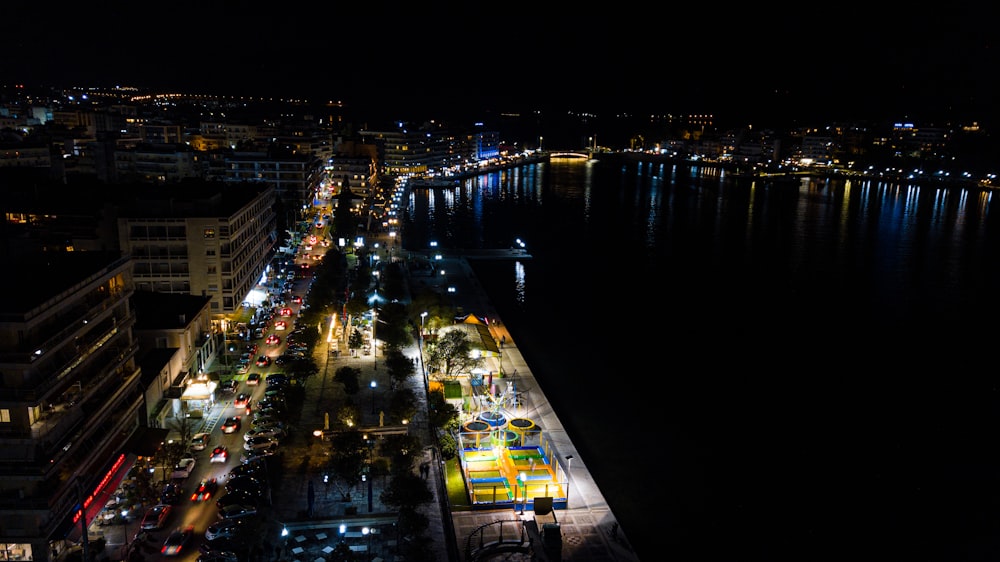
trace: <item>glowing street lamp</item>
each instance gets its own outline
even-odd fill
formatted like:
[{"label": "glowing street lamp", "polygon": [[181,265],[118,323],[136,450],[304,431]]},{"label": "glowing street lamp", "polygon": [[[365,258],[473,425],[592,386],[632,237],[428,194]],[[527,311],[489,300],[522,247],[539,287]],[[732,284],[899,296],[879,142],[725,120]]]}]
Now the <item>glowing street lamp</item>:
[{"label": "glowing street lamp", "polygon": [[377,304],[381,298],[376,291],[369,299],[369,302],[372,306],[373,313],[372,330],[372,344],[373,364],[373,368],[377,370],[377,341],[376,336],[377,312]]},{"label": "glowing street lamp", "polygon": [[425,388],[425,395],[429,393],[429,384],[427,372],[424,366],[424,362],[423,358],[424,352],[424,344],[422,335],[424,330],[424,322],[429,313],[426,310],[419,315],[421,320],[419,338],[419,344],[420,366]]},{"label": "glowing street lamp", "polygon": [[123,559],[126,560],[128,559],[129,544],[128,537],[127,520],[128,510],[126,509],[121,510],[122,523],[124,546],[124,552]]},{"label": "glowing street lamp", "polygon": [[377,384],[375,380],[370,381],[371,395],[371,413],[374,414],[376,413],[375,406],[375,398],[374,394]]}]

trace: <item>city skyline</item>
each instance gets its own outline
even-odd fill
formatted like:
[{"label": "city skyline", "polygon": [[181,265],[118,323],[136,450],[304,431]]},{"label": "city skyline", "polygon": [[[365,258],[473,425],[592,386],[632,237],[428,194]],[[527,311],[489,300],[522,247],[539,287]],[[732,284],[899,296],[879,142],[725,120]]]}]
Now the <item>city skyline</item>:
[{"label": "city skyline", "polygon": [[372,14],[356,7],[307,6],[292,14],[230,11],[227,7],[184,3],[148,18],[126,3],[110,2],[101,7],[70,5],[48,15],[35,5],[15,5],[7,38],[10,55],[0,62],[0,81],[57,86],[132,86],[224,95],[268,96],[340,101],[351,111],[394,118],[473,117],[500,113],[541,111],[610,114],[710,113],[722,118],[767,126],[772,122],[865,119],[995,119],[990,71],[1000,62],[989,36],[971,26],[986,15],[947,6],[932,19],[914,12],[875,16],[842,4],[835,13],[803,14],[740,8],[714,13],[695,7],[672,8],[669,15],[579,8],[527,14],[485,6],[396,8],[390,13]]}]

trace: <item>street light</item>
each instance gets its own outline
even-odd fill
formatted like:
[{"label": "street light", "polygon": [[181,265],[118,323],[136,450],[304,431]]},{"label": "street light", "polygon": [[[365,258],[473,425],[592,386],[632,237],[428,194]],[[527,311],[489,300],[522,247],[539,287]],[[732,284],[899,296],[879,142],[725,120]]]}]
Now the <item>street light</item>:
[{"label": "street light", "polygon": [[128,510],[126,509],[121,510],[124,547],[123,561],[128,559],[129,543],[128,539],[127,520]]},{"label": "street light", "polygon": [[371,395],[371,413],[374,414],[376,413],[375,406],[375,398],[374,394],[377,384],[375,380],[370,381]]},{"label": "street light", "polygon": [[367,479],[368,479],[368,511],[370,514],[373,510],[373,476],[372,472],[373,464],[374,434],[370,437],[372,438],[367,440],[367,444],[369,451],[369,459]]},{"label": "street light", "polygon": [[372,304],[373,315],[372,328],[372,343],[373,365],[373,369],[377,370],[377,341],[376,336],[377,312],[377,305],[380,298],[376,290],[369,299],[369,303]]},{"label": "street light", "polygon": [[367,548],[368,554],[367,559],[371,560],[371,532],[372,530],[368,527],[363,527],[362,533],[367,539]]},{"label": "street light", "polygon": [[425,395],[429,393],[429,384],[427,372],[424,366],[424,362],[423,358],[424,352],[424,344],[422,335],[424,330],[424,322],[429,313],[426,310],[419,315],[421,320],[419,338],[419,344],[420,366],[425,388]]}]

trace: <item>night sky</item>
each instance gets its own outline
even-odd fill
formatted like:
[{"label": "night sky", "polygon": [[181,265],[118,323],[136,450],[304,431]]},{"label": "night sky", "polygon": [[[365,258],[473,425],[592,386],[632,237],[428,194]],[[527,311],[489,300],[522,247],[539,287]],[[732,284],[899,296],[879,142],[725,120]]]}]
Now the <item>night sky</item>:
[{"label": "night sky", "polygon": [[870,4],[845,3],[758,12],[760,5],[699,7],[633,3],[628,14],[574,2],[529,13],[510,11],[502,4],[388,6],[294,3],[290,14],[233,2],[178,2],[143,4],[119,1],[63,4],[14,2],[1,41],[0,82],[65,86],[121,84],[225,95],[258,95],[343,101],[349,107],[407,117],[539,110],[606,113],[710,113],[753,124],[779,118],[815,125],[814,119],[993,119],[998,55],[987,6],[963,9],[944,4],[926,8],[913,4],[907,13],[871,13]]}]

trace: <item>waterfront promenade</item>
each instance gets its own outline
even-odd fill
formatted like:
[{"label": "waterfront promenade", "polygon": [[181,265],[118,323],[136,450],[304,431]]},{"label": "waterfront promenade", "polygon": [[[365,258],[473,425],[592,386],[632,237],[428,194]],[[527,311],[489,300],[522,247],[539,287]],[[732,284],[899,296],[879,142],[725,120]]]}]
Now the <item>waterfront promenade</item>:
[{"label": "waterfront promenade", "polygon": [[[474,251],[446,250],[435,268],[446,273],[444,284],[455,289],[451,296],[464,313],[490,319],[491,331],[497,340],[505,338],[502,356],[504,372],[513,377],[521,397],[521,415],[531,419],[540,427],[554,447],[557,462],[569,467],[568,509],[555,511],[562,539],[561,560],[612,561],[630,561],[639,559],[628,543],[627,530],[621,528],[597,484],[587,469],[587,459],[581,457],[519,351],[515,335],[509,332],[474,275],[468,261],[474,259],[504,259],[531,258],[517,250]],[[529,509],[523,516],[516,509],[483,511],[452,511],[450,515],[461,558],[467,560],[466,546],[479,528],[501,521],[532,520],[535,514]]]}]

